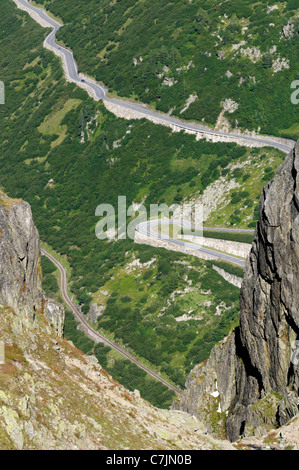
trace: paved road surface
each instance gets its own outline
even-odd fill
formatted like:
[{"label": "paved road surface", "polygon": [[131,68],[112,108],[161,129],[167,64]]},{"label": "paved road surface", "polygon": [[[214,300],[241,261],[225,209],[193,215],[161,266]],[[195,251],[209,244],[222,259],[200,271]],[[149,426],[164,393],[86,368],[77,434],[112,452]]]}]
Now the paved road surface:
[{"label": "paved road surface", "polygon": [[[278,149],[288,154],[294,146],[295,142],[291,140],[285,140],[285,143],[280,143],[270,138],[266,139],[261,136],[252,136],[215,131],[199,123],[189,123],[151,109],[142,104],[134,103],[129,101],[106,97],[107,90],[104,86],[85,79],[83,84],[93,90],[97,98],[107,102],[116,104],[126,109],[141,112],[145,118],[153,116],[160,119],[166,123],[170,123],[177,126],[182,129],[197,131],[203,131],[208,134],[217,136],[230,137],[237,139],[245,140],[249,145],[253,143],[261,143]],[[56,32],[61,28],[60,24],[48,16],[48,15],[43,9],[35,7],[26,0],[17,0],[18,3],[28,8],[49,24],[53,30],[47,37],[45,42],[59,53],[63,53],[70,78],[77,84],[82,86],[82,81],[78,75],[78,69],[72,52],[56,43],[55,38]]]},{"label": "paved road surface", "polygon": [[[136,231],[155,239],[160,239],[172,243],[172,244],[181,246],[191,250],[194,250],[215,256],[226,261],[231,262],[240,266],[244,267],[246,262],[242,259],[228,254],[222,253],[212,249],[202,247],[194,243],[176,239],[164,234],[157,231],[158,224],[166,226],[170,224],[174,224],[189,228],[190,228],[190,224],[186,223],[182,221],[174,220],[160,220],[156,219],[158,220],[153,220],[139,223],[136,228]],[[226,229],[231,231],[243,231],[240,229]],[[223,231],[225,229],[220,229]]]},{"label": "paved road surface", "polygon": [[254,234],[255,230],[249,229],[230,228],[226,228],[216,227],[218,228],[212,227],[204,227],[203,230],[206,231],[226,232],[241,233]]},{"label": "paved road surface", "polygon": [[[283,143],[279,143],[274,140],[263,139],[263,136],[247,136],[214,131],[198,123],[189,123],[181,120],[158,112],[148,108],[144,105],[127,101],[107,97],[106,95],[108,90],[103,86],[88,80],[83,80],[84,86],[88,86],[93,91],[98,99],[116,104],[126,109],[140,112],[146,117],[156,117],[167,123],[173,124],[183,129],[197,131],[203,131],[209,134],[218,136],[238,138],[247,141],[249,145],[252,143],[261,143],[280,149],[287,154],[293,147],[295,142],[290,140]],[[65,268],[50,254],[42,249],[42,253],[50,259],[59,269],[61,276],[61,292],[64,300],[72,311],[75,317],[81,324],[86,334],[95,341],[100,341],[110,346],[139,367],[177,393],[181,392],[138,361],[120,346],[106,338],[90,327],[79,308],[69,297],[67,291],[67,278]],[[47,37],[45,42],[60,54],[64,54],[65,62],[70,79],[82,86],[82,80],[79,78],[77,65],[72,52],[56,43],[55,40],[56,32],[60,29],[61,25],[50,17],[43,9],[35,7],[26,0],[18,0],[19,4],[23,5],[34,12],[52,28],[52,32]],[[190,249],[202,251],[206,253],[211,254],[244,267],[244,261],[236,257],[220,253],[213,250],[207,249],[191,243],[166,237],[167,241],[178,244]],[[164,235],[155,231],[152,226],[152,220],[144,225],[140,224],[137,229],[141,232],[148,234],[155,238],[165,239]],[[222,231],[245,231],[236,229],[212,229]]]}]

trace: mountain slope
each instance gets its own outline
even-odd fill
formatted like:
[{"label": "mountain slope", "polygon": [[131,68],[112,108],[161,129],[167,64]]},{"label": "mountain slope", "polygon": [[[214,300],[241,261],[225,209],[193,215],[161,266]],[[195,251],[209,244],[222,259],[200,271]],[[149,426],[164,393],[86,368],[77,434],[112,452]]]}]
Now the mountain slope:
[{"label": "mountain slope", "polygon": [[228,442],[218,441],[204,434],[205,428],[194,418],[185,413],[158,410],[142,399],[138,392],[130,392],[113,380],[99,364],[94,356],[87,356],[51,331],[45,318],[41,314],[37,314],[34,329],[16,327],[20,317],[10,308],[0,305],[0,336],[5,343],[6,365],[0,365],[0,449],[169,449],[197,449],[230,448]]},{"label": "mountain slope", "polygon": [[[271,148],[251,149],[231,144],[196,141],[195,136],[175,132],[146,121],[118,119],[106,110],[102,103],[94,103],[83,90],[65,81],[60,61],[42,46],[47,30],[41,28],[28,15],[17,8],[12,0],[3,0],[3,9],[0,21],[2,31],[0,53],[1,79],[5,82],[6,104],[0,106],[0,185],[6,192],[29,202],[42,240],[59,255],[68,268],[70,291],[90,319],[94,308],[102,313],[92,325],[109,337],[129,348],[132,354],[179,387],[184,385],[187,374],[195,364],[207,358],[214,344],[229,333],[238,318],[238,289],[227,282],[213,269],[213,264],[185,256],[136,244],[131,240],[101,241],[96,238],[94,229],[99,219],[94,214],[99,203],[111,203],[117,209],[117,195],[126,195],[128,205],[143,202],[148,210],[151,203],[180,203],[190,200],[204,203],[206,224],[211,226],[240,227],[255,226],[259,193],[284,158],[283,154]],[[155,405],[167,407],[173,399],[167,389],[162,390],[153,382],[149,387],[147,380],[109,351],[96,351],[114,377],[131,389],[138,388],[143,396]],[[45,284],[52,295],[58,288],[55,276],[49,275]],[[79,344],[87,354],[95,347],[81,336]],[[68,321],[70,338],[76,341],[78,336],[77,326]]]},{"label": "mountain slope", "polygon": [[102,82],[113,92],[151,105],[164,112],[169,112],[188,119],[196,119],[221,128],[236,127],[289,137],[298,138],[298,124],[295,107],[290,100],[292,81],[297,78],[298,50],[298,6],[295,0],[284,2],[265,1],[253,3],[248,0],[236,1],[225,0],[220,3],[214,0],[189,2],[160,0],[145,0],[136,2],[131,0],[113,1],[107,0],[77,1],[75,5],[71,0],[37,0],[36,4],[44,6],[62,20],[65,26],[58,32],[58,38],[73,50],[80,70]]},{"label": "mountain slope", "polygon": [[[0,337],[5,349],[5,361],[0,367],[0,449],[193,449],[231,448],[228,442],[220,442],[205,434],[205,429],[195,418],[184,413],[158,410],[142,399],[138,391],[129,392],[109,376],[94,356],[86,356],[69,342],[58,336],[54,328],[49,327],[53,322],[53,316],[49,317],[40,282],[40,251],[38,234],[33,222],[29,205],[23,201],[11,199],[1,192],[0,203],[0,272],[7,273],[0,281]],[[25,266],[25,284],[21,294],[18,287],[24,282],[20,272]]]},{"label": "mountain slope", "polygon": [[299,210],[298,201],[299,140],[295,147],[278,170],[273,180],[265,186],[260,203],[259,219],[251,252],[247,261],[241,290],[240,309],[240,326],[222,342],[216,346],[206,364],[200,364],[191,371],[186,384],[187,389],[175,404],[176,408],[194,413],[200,418],[208,421],[210,430],[219,431],[219,423],[222,432],[225,424],[228,437],[233,441],[239,436],[261,435],[270,429],[286,424],[291,418],[297,415],[299,410],[298,391],[298,344],[299,330],[298,307],[298,214]]}]

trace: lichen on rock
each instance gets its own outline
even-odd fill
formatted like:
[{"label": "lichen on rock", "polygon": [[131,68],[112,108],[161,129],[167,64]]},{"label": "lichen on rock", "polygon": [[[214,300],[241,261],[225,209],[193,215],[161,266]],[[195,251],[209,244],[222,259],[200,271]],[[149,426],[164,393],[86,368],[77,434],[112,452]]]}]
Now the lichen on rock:
[{"label": "lichen on rock", "polygon": [[23,201],[10,199],[2,193],[0,195],[0,256],[1,261],[0,282],[0,298],[2,303],[13,308],[15,312],[21,316],[23,321],[34,322],[35,312],[42,309],[42,302],[43,296],[41,280],[40,259],[40,242],[38,233],[33,221],[30,205]]},{"label": "lichen on rock", "polygon": [[40,258],[40,242],[39,235],[34,223],[30,206],[27,202],[17,199],[10,198],[2,192],[0,194],[0,302],[12,308],[16,315],[13,322],[13,329],[16,334],[21,334],[23,325],[34,326],[37,312],[43,312],[59,337],[63,335],[64,317],[64,307],[54,300],[46,298],[42,289],[42,276]]},{"label": "lichen on rock", "polygon": [[211,418],[206,410],[211,401],[212,382],[217,381],[222,412],[226,411],[225,423],[227,436],[234,442],[240,435],[247,436],[252,434],[260,435],[271,429],[285,424],[299,412],[299,367],[292,359],[294,342],[299,336],[299,158],[299,141],[279,168],[274,179],[266,185],[261,196],[258,222],[250,254],[246,264],[240,299],[240,324],[230,337],[215,347],[206,363],[195,367],[191,372],[186,383],[186,390],[174,405],[175,408],[192,412],[216,431],[218,426],[211,426]]},{"label": "lichen on rock", "polygon": [[52,299],[48,298],[46,301],[45,310],[45,314],[48,320],[50,325],[51,325],[58,336],[62,337],[63,335],[64,330],[65,310],[63,306],[59,303]]}]

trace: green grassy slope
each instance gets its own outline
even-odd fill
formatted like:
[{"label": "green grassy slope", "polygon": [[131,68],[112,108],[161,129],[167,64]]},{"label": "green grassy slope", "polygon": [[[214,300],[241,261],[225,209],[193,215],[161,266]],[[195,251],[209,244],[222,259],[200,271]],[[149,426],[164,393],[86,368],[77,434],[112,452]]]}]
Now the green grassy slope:
[{"label": "green grassy slope", "polygon": [[[259,193],[269,173],[277,168],[283,157],[280,152],[269,149],[246,149],[233,144],[215,144],[195,140],[195,136],[173,133],[168,129],[145,121],[127,121],[115,118],[102,104],[93,102],[83,90],[65,82],[59,60],[41,46],[47,32],[41,28],[25,13],[18,10],[10,0],[4,0],[1,18],[0,63],[1,77],[6,87],[6,104],[0,106],[0,187],[15,197],[21,197],[31,204],[35,221],[42,240],[66,258],[69,264],[71,288],[84,312],[88,312],[91,301],[99,299],[100,290],[108,290],[108,297],[105,301],[105,312],[97,326],[129,347],[132,352],[177,383],[182,384],[186,374],[194,363],[205,358],[215,342],[226,334],[236,321],[238,290],[224,281],[213,269],[210,263],[202,262],[161,250],[135,245],[132,241],[102,242],[95,237],[94,228],[99,219],[94,215],[97,205],[104,202],[116,205],[118,195],[127,195],[128,204],[145,199],[145,204],[164,202],[169,204],[203,196],[210,187],[224,181],[225,187],[234,181],[234,186],[218,204],[208,221],[217,225],[220,217],[223,224],[228,226],[239,225],[249,226],[253,223]],[[124,273],[134,258],[144,263],[156,257],[153,266],[131,273],[130,284]],[[45,266],[45,287],[55,295],[55,272]],[[192,309],[195,316],[203,316],[203,320],[189,320],[177,322],[176,318]],[[195,287],[197,292],[174,295],[175,291],[189,287]],[[192,267],[183,273],[184,266],[175,263],[179,258]],[[108,366],[113,370],[113,357],[107,353]],[[222,299],[225,303],[220,316],[216,315]],[[143,336],[147,338],[147,349],[141,348]],[[115,374],[120,377],[120,367],[116,361]],[[122,379],[128,384],[133,371]],[[159,315],[164,307],[168,307],[167,314]],[[159,405],[170,401],[167,395]],[[132,337],[133,333],[139,339],[135,343]],[[155,403],[162,394],[158,390]],[[123,299],[127,296],[131,298],[129,303]]]},{"label": "green grassy slope", "polygon": [[[269,0],[254,3],[249,0],[200,1],[164,0],[88,0],[63,0],[36,0],[37,5],[42,5],[61,18],[65,25],[58,33],[58,39],[73,49],[81,71],[86,72],[108,86],[110,91],[148,103],[165,113],[172,109],[174,114],[189,119],[203,120],[210,125],[215,125],[222,108],[220,103],[229,98],[238,103],[238,109],[231,113],[224,114],[234,129],[237,121],[239,127],[251,130],[261,128],[262,133],[298,138],[298,124],[297,110],[290,100],[292,81],[298,78],[298,30],[299,26],[298,2],[294,0],[280,2]],[[190,95],[197,95],[197,99],[181,114]],[[290,22],[293,26],[293,33],[282,32]]]}]

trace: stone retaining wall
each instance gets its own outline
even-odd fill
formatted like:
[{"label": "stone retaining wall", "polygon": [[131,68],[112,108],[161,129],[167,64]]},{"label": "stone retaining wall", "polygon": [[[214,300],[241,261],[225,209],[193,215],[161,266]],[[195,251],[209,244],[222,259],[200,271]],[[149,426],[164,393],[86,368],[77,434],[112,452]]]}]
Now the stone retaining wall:
[{"label": "stone retaining wall", "polygon": [[195,236],[191,235],[183,235],[178,238],[181,238],[192,243],[196,243],[200,245],[230,254],[238,257],[245,258],[247,257],[251,249],[251,245],[250,244],[238,242],[219,239],[208,238]]},{"label": "stone retaining wall", "polygon": [[27,12],[31,17],[43,27],[47,27],[51,28],[51,25],[46,21],[41,18],[37,13],[33,11],[29,8],[18,2],[18,0],[13,0],[14,2],[17,6],[20,9]]},{"label": "stone retaining wall", "polygon": [[191,250],[182,246],[164,240],[158,239],[153,238],[149,236],[136,231],[135,234],[134,243],[145,244],[156,247],[163,248],[174,251],[181,252],[186,254],[195,256],[202,259],[211,260],[216,260],[219,258],[216,256],[210,255],[206,253],[195,250]]},{"label": "stone retaining wall", "polygon": [[[179,132],[183,131],[188,134],[196,135],[196,140],[206,139],[207,141],[214,142],[233,142],[239,145],[249,147],[264,147],[269,145],[266,142],[250,141],[246,139],[245,135],[243,139],[235,130],[231,133],[236,135],[225,136],[212,134],[203,130],[197,130],[185,129],[177,125],[164,120],[163,117],[153,116],[146,115],[139,111],[128,109],[116,103],[104,100],[104,104],[107,109],[115,115],[121,118],[129,119],[141,119],[145,118],[156,124],[160,124],[169,127],[175,132]],[[266,141],[279,143],[281,144],[288,145],[291,143],[287,139],[265,136],[254,135]],[[253,135],[248,134],[249,137]]]},{"label": "stone retaining wall", "polygon": [[[238,145],[250,147],[261,147],[268,146],[266,142],[251,141],[247,140],[245,134],[240,134],[235,129],[230,136],[227,136],[212,134],[203,130],[196,130],[185,129],[177,125],[164,120],[162,115],[160,119],[158,116],[150,116],[141,112],[129,109],[121,105],[104,99],[103,101],[106,108],[116,116],[127,119],[140,119],[145,118],[156,124],[160,124],[169,127],[175,132],[183,131],[189,134],[196,135],[196,140],[206,139],[207,141],[216,142],[233,142],[238,144]],[[95,94],[94,90],[88,87],[86,83],[74,81],[69,76],[63,52],[55,49],[47,44],[45,39],[44,43],[44,47],[53,52],[53,53],[61,58],[66,80],[70,82],[75,82],[77,85],[86,90],[90,97],[96,101],[100,100]],[[31,17],[43,27],[47,27],[51,28],[51,25],[40,17],[36,12],[18,2],[18,0],[13,0],[19,9],[26,11]],[[286,145],[290,145],[290,140],[282,138],[266,136],[259,136],[258,134],[248,133],[248,137],[253,136],[259,137],[266,141],[279,143]],[[79,74],[79,78],[96,83],[94,80],[83,74]],[[239,136],[244,135],[244,138]]]},{"label": "stone retaining wall", "polygon": [[220,268],[216,266],[213,266],[213,269],[219,274],[228,282],[237,287],[241,288],[242,280],[243,279],[238,277],[238,276],[231,274]]}]

